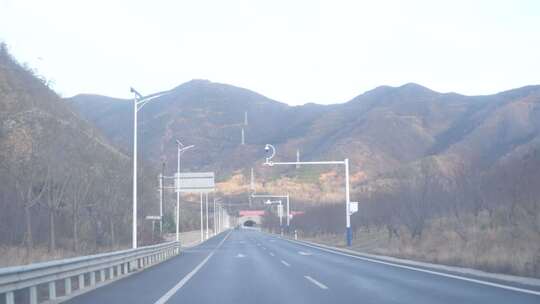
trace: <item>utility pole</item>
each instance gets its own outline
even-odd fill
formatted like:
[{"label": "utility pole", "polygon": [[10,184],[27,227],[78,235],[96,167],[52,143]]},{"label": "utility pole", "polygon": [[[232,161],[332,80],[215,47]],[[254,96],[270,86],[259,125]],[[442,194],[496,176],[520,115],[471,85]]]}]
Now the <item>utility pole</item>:
[{"label": "utility pole", "polygon": [[[252,194],[255,193],[255,189],[254,174],[254,170],[255,169],[251,168],[250,173],[250,189]],[[251,197],[252,199],[251,194],[248,199],[249,203],[249,207],[251,207],[251,202],[252,204]]]},{"label": "utility pole", "polygon": [[245,145],[245,127],[247,127],[248,123],[248,121],[247,110],[244,114],[244,123],[241,129],[241,144],[244,145]]},{"label": "utility pole", "polygon": [[[176,240],[178,243],[180,236],[179,238],[180,232],[180,189],[177,189],[176,196]],[[180,168],[181,148],[181,142],[177,140],[177,173],[178,177],[177,187],[180,188]]]},{"label": "utility pole", "polygon": [[216,203],[217,210],[216,217],[216,225],[217,229],[216,227],[218,233],[222,232],[220,230],[219,216],[220,208],[219,203]]},{"label": "utility pole", "polygon": [[289,232],[290,220],[290,215],[289,198],[289,194],[286,195],[287,207],[287,217],[286,221],[287,225],[287,232]]},{"label": "utility pole", "polygon": [[255,169],[251,168],[250,181],[250,189],[252,192],[253,193],[255,192],[255,188],[254,175],[254,170]]},{"label": "utility pole", "polygon": [[163,212],[164,194],[164,188],[163,190],[164,182],[164,177],[165,167],[166,165],[164,160],[162,163],[162,170],[160,176],[160,236],[162,236],[163,232]]},{"label": "utility pole", "polygon": [[205,195],[206,211],[206,239],[210,238],[209,237],[209,222],[208,205],[208,194],[206,191]]},{"label": "utility pole", "polygon": [[204,225],[203,216],[203,194],[201,191],[200,196],[200,230],[201,242],[205,241],[204,240],[203,225]]},{"label": "utility pole", "polygon": [[159,181],[159,190],[158,188],[159,196],[159,206],[160,212],[159,210],[160,218],[160,223],[159,221],[160,229],[160,237],[162,233],[162,227],[163,209],[163,173],[160,173],[158,177]]}]

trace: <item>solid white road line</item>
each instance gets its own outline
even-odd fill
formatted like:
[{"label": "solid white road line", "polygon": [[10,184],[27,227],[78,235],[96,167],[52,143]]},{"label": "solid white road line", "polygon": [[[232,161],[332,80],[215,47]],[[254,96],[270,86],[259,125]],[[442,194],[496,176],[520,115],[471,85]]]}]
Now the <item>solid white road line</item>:
[{"label": "solid white road line", "polygon": [[289,267],[290,267],[290,264],[283,260],[281,260],[281,263],[286,266]]},{"label": "solid white road line", "polygon": [[274,253],[272,252],[268,253],[271,255],[269,256],[274,256]]},{"label": "solid white road line", "polygon": [[305,280],[306,279],[315,285],[322,289],[327,289],[329,288],[325,285],[316,280],[309,276],[304,276]]},{"label": "solid white road line", "polygon": [[479,284],[503,289],[524,293],[540,296],[540,291],[536,291],[528,289],[520,288],[482,280],[464,277],[462,276],[439,272],[415,267],[392,263],[355,255],[349,254],[304,243],[292,240],[284,239],[285,240],[305,246],[328,252],[361,260],[382,264],[399,268],[405,269],[446,277]]},{"label": "solid white road line", "polygon": [[199,264],[189,273],[164,295],[153,304],[164,304],[196,274],[207,262],[214,254],[216,251],[224,242],[229,236],[232,231],[230,231],[220,242],[216,248]]}]

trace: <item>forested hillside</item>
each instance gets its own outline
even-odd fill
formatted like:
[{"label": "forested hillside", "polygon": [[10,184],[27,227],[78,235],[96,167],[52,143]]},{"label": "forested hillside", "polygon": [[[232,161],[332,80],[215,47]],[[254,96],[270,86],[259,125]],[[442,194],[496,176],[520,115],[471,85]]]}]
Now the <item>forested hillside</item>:
[{"label": "forested hillside", "polygon": [[[36,260],[108,250],[129,245],[131,240],[131,163],[130,158],[109,144],[97,129],[80,118],[65,101],[49,88],[46,80],[27,67],[19,64],[9,54],[5,45],[0,45],[0,248],[0,264],[26,263]],[[140,217],[157,210],[155,185],[158,181],[140,180]],[[150,241],[148,225],[141,220],[142,241]],[[151,170],[147,168],[143,172],[147,173]]]}]

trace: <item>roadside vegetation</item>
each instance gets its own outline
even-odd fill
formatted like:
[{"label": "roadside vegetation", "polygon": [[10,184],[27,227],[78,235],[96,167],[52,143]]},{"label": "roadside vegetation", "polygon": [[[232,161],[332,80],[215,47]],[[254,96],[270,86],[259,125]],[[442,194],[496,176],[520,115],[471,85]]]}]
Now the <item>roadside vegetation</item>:
[{"label": "roadside vegetation", "polygon": [[[360,199],[359,212],[352,216],[352,224],[354,231],[353,249],[364,252],[457,266],[469,267],[493,272],[535,277],[540,277],[540,199],[540,174],[536,168],[540,167],[540,153],[534,149],[521,157],[496,166],[483,175],[463,166],[454,172],[452,179],[433,174],[432,163],[423,163],[420,167],[421,173],[407,179],[396,179],[391,188],[364,196],[360,193],[355,193]],[[305,214],[297,216],[292,222],[291,231],[297,230],[301,238],[337,246],[344,246],[344,204],[328,204],[308,208]],[[275,230],[278,224],[274,218],[265,220],[266,228]]]},{"label": "roadside vegetation", "polygon": [[[0,48],[0,267],[126,248],[131,247],[131,161],[129,157],[111,146],[93,127],[83,120],[49,87],[50,83],[31,69],[16,62],[8,52],[6,45],[2,44]],[[157,214],[157,179],[150,179],[146,176],[157,176],[156,172],[143,163],[141,170],[139,201],[140,245],[159,241],[152,234],[150,222],[144,220],[144,216]],[[185,224],[195,225],[194,220]],[[168,204],[168,210],[172,209],[172,204]],[[186,230],[193,230],[188,227],[181,227]],[[184,215],[191,207],[187,206]]]}]

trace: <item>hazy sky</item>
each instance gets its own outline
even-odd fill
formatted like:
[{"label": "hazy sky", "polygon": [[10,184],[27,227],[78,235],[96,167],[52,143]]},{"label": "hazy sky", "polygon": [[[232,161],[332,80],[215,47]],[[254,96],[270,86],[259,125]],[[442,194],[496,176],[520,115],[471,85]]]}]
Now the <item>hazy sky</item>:
[{"label": "hazy sky", "polygon": [[416,82],[441,92],[453,91],[471,95],[492,93],[529,84],[540,84],[540,1],[498,0],[482,1],[349,1],[279,0],[257,1],[251,0],[135,1],[95,0],[89,1],[63,0],[0,0],[0,37],[19,61],[26,62],[55,83],[54,88],[65,97],[80,93],[94,93],[119,97],[131,97],[128,87],[133,86],[143,93],[165,90],[195,78],[231,84],[251,89],[274,99],[291,104],[344,102],[361,93],[380,85],[399,85],[409,82]]}]

